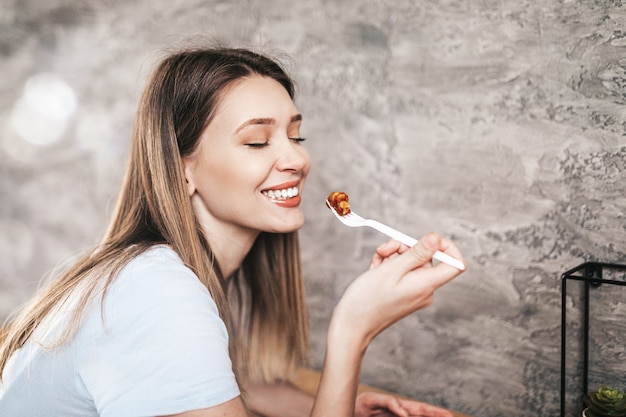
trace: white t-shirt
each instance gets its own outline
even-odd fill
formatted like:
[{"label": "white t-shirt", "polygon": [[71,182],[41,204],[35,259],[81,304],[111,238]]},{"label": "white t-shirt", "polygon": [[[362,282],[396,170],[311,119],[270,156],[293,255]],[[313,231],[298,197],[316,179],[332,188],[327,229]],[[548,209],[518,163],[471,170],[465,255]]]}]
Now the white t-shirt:
[{"label": "white t-shirt", "polygon": [[[0,416],[5,417],[151,416],[171,414],[218,405],[240,395],[232,369],[228,348],[228,334],[212,297],[191,270],[185,266],[175,252],[165,246],[156,246],[136,258],[123,269],[104,298],[104,309],[99,301],[90,306],[79,330],[68,343],[54,349],[46,349],[31,340],[11,357],[4,371],[0,395]],[[66,319],[72,304],[57,316],[57,324]],[[44,341],[46,336],[40,333],[35,336]]]}]

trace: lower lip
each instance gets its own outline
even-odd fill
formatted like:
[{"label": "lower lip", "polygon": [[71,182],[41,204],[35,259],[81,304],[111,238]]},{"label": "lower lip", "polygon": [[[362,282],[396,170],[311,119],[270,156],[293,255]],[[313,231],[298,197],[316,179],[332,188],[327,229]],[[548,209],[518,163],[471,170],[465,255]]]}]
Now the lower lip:
[{"label": "lower lip", "polygon": [[301,202],[301,198],[300,195],[295,196],[295,197],[284,200],[276,200],[270,199],[271,202],[282,207],[288,208],[295,207],[299,206]]}]

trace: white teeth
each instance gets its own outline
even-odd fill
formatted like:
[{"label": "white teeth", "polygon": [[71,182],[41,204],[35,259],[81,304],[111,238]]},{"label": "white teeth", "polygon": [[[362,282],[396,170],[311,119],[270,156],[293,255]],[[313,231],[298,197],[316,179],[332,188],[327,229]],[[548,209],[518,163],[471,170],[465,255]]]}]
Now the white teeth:
[{"label": "white teeth", "polygon": [[292,187],[285,189],[280,190],[276,190],[262,191],[263,194],[271,199],[278,200],[283,200],[288,198],[292,198],[298,195],[299,193],[298,187]]}]

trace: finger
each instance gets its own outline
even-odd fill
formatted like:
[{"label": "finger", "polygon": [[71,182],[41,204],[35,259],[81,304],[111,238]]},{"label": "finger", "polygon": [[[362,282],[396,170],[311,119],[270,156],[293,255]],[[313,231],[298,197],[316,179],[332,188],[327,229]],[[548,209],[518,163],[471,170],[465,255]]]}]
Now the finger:
[{"label": "finger", "polygon": [[398,256],[400,255],[396,253],[384,258],[383,258],[378,255],[374,255],[372,258],[370,262],[369,269],[372,269],[377,267],[384,262],[385,262]]},{"label": "finger", "polygon": [[374,415],[392,415],[396,416],[409,417],[409,413],[402,405],[400,401],[397,397],[388,394],[369,392],[365,392],[360,395],[359,402],[365,403],[369,410],[379,410],[383,413],[378,413]]},{"label": "finger", "polygon": [[399,400],[395,397],[391,397],[389,401],[386,406],[388,410],[394,414],[394,415],[404,417],[409,417],[409,412],[405,409],[401,405]]},{"label": "finger", "polygon": [[[459,249],[455,246],[453,242],[447,239],[441,239],[441,246],[440,251],[460,261],[465,267],[463,271],[467,268],[465,260]],[[456,268],[447,264],[449,268]]]},{"label": "finger", "polygon": [[376,250],[377,254],[384,258],[392,255],[392,254],[404,252],[408,247],[395,239],[391,239],[386,242],[378,247]]},{"label": "finger", "polygon": [[408,250],[408,246],[405,245],[394,239],[391,239],[386,242],[378,247],[375,252],[370,262],[370,269],[371,269],[379,265],[387,259],[391,258]]},{"label": "finger", "polygon": [[453,414],[448,410],[432,405],[412,400],[399,399],[400,403],[403,408],[407,410],[410,416],[435,417],[453,417]]},{"label": "finger", "polygon": [[410,248],[408,252],[414,256],[418,262],[420,266],[432,263],[432,258],[435,252],[442,249],[442,239],[435,233],[430,233],[421,238],[417,244]]},{"label": "finger", "polygon": [[399,256],[381,265],[381,268],[389,268],[391,274],[402,275],[410,271],[430,263],[435,252],[441,248],[441,238],[435,233],[429,233],[423,237],[412,247]]},{"label": "finger", "polygon": [[369,269],[372,269],[376,267],[382,263],[382,257],[379,256],[381,255],[375,254],[374,254],[370,262]]},{"label": "finger", "polygon": [[431,267],[432,257],[437,250],[442,250],[453,256],[457,256],[462,259],[459,250],[449,241],[445,242],[435,233],[429,233],[422,238],[417,244],[401,255],[382,264],[379,268],[381,273],[390,276],[395,276],[399,281],[405,278],[413,277],[406,282],[412,287],[417,288],[429,287],[433,291],[450,281],[464,271],[462,271],[441,262]]},{"label": "finger", "polygon": [[442,239],[441,242],[441,251],[446,253],[457,258],[465,263],[463,256],[460,251],[452,241],[448,239]]}]

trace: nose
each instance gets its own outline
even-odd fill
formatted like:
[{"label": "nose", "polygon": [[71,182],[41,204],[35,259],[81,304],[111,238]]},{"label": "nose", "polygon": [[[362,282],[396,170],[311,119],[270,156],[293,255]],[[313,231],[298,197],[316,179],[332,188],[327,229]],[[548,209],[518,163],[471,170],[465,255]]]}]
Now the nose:
[{"label": "nose", "polygon": [[308,152],[301,142],[297,142],[289,138],[285,138],[285,140],[281,141],[284,145],[279,148],[276,164],[277,169],[281,171],[291,171],[298,172],[307,169],[310,165],[310,156]]}]

